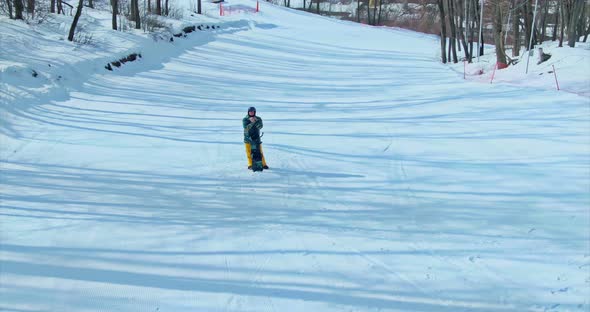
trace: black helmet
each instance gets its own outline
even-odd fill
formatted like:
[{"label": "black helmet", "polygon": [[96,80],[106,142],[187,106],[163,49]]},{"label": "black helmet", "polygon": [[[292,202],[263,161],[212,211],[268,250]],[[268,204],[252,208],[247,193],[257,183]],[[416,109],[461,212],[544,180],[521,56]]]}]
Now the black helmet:
[{"label": "black helmet", "polygon": [[252,112],[256,113],[256,108],[254,107],[249,107],[248,112],[248,113]]}]

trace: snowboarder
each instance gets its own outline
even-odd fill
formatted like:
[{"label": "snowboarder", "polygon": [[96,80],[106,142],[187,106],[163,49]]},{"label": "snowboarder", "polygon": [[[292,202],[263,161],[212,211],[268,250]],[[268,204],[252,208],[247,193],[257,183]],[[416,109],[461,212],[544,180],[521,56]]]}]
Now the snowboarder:
[{"label": "snowboarder", "polygon": [[261,146],[260,135],[260,129],[263,128],[263,124],[262,119],[258,116],[256,116],[256,108],[251,106],[248,110],[248,114],[243,119],[244,137],[244,141],[246,149],[246,153],[248,158],[248,169],[255,171],[262,171],[262,169],[269,169],[266,163]]}]

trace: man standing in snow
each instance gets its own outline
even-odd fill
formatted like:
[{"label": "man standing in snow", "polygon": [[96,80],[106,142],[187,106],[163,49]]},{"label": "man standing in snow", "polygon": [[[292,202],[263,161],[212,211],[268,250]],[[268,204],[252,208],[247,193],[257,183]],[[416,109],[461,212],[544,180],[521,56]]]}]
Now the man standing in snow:
[{"label": "man standing in snow", "polygon": [[251,106],[248,110],[248,115],[244,117],[242,121],[244,130],[244,141],[246,149],[246,153],[248,158],[248,169],[252,169],[252,144],[257,144],[262,158],[262,163],[263,169],[269,169],[266,163],[262,150],[260,139],[260,131],[263,127],[262,119],[258,116],[256,116],[256,108]]}]

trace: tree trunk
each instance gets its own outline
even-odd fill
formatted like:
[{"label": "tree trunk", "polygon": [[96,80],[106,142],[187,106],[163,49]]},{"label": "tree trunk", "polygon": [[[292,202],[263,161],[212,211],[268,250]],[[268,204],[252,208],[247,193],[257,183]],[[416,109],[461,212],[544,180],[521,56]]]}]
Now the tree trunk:
[{"label": "tree trunk", "polygon": [[[447,55],[447,59],[450,63],[451,59],[451,57],[452,51],[451,53],[451,48],[452,42],[451,44],[451,40],[449,37],[449,41],[447,46],[448,48]],[[448,13],[447,14],[448,16]]]},{"label": "tree trunk", "polygon": [[15,16],[14,18],[17,19],[23,19],[23,14],[24,6],[22,0],[14,0]]},{"label": "tree trunk", "polygon": [[370,0],[367,0],[367,24],[371,25],[371,9],[370,2],[371,4]]},{"label": "tree trunk", "polygon": [[165,0],[165,15],[168,16],[169,16],[169,0]]},{"label": "tree trunk", "polygon": [[512,56],[517,58],[520,54],[520,46],[521,48],[520,39],[520,10],[516,7],[520,4],[518,4],[517,0],[512,0],[512,9],[513,19],[512,23],[513,31],[513,45]]},{"label": "tree trunk", "polygon": [[459,3],[461,3],[461,0],[450,0],[454,2],[454,7],[458,13],[456,15],[454,19],[456,27],[456,32],[455,36],[457,39],[457,48],[458,52],[462,52],[462,49],[461,34],[463,30],[462,22],[463,20],[463,6]]},{"label": "tree trunk", "polygon": [[63,5],[62,0],[57,0],[57,14],[64,14],[65,16],[65,13],[63,9]]},{"label": "tree trunk", "polygon": [[202,14],[202,1],[200,0],[198,0],[198,12],[196,13],[201,14]]},{"label": "tree trunk", "polygon": [[531,42],[531,38],[534,34],[533,16],[533,12],[531,2],[531,0],[526,0],[526,2],[524,6],[523,7],[523,12],[525,31],[525,47],[528,52],[531,47],[529,47],[529,46]]},{"label": "tree trunk", "polygon": [[583,42],[587,42],[588,37],[590,34],[590,18],[588,18],[587,21],[587,26],[585,28],[584,37]]},{"label": "tree trunk", "polygon": [[494,37],[497,59],[497,64],[507,64],[506,57],[504,49],[503,40],[502,20],[501,2],[497,1],[493,2],[494,10],[494,17],[493,21]]},{"label": "tree trunk", "polygon": [[446,27],[445,23],[446,17],[444,7],[443,0],[437,0],[437,3],[439,8],[441,27],[441,53],[442,63],[447,63],[446,52]]},{"label": "tree trunk", "polygon": [[583,9],[584,0],[574,0],[573,8],[568,27],[568,45],[571,47],[575,47],[575,44],[578,39],[577,26],[579,20],[581,15],[582,7]]},{"label": "tree trunk", "polygon": [[134,16],[135,24],[136,24],[135,29],[141,29],[140,13],[139,8],[139,0],[131,0],[131,4],[133,8],[134,7],[132,11]]},{"label": "tree trunk", "polygon": [[372,0],[374,1],[373,4],[373,25],[377,25],[377,1],[380,1],[378,0]]},{"label": "tree trunk", "polygon": [[[469,55],[468,48],[466,40],[466,36],[464,32],[463,26],[464,22],[463,17],[467,17],[462,14],[459,14],[459,21],[458,26],[459,24],[458,31],[459,35],[460,43],[463,47],[465,58],[467,61],[469,59]],[[460,13],[467,12],[464,4],[463,0],[459,0],[457,3],[459,4],[459,5],[458,9]]]},{"label": "tree trunk", "polygon": [[467,61],[471,64],[471,54],[468,49],[467,42],[469,41],[470,25],[471,21],[470,20],[470,0],[464,0],[465,2],[465,39],[464,37],[465,43],[465,53],[467,57]]},{"label": "tree trunk", "polygon": [[68,39],[69,41],[73,41],[76,27],[81,14],[82,13],[83,3],[84,0],[80,0],[74,17],[69,33]]},{"label": "tree trunk", "polygon": [[471,12],[473,15],[473,19],[472,17],[471,22],[469,38],[470,43],[469,44],[469,52],[471,60],[472,60],[474,53],[475,37],[475,33],[478,27],[478,23],[479,15],[477,14],[478,10],[477,8],[478,6],[477,0],[467,0],[472,2],[470,6],[471,8]]},{"label": "tree trunk", "polygon": [[161,16],[162,15],[162,11],[161,2],[163,0],[156,0],[156,14]]},{"label": "tree trunk", "polygon": [[361,22],[360,15],[361,11],[360,10],[361,6],[360,5],[360,0],[357,0],[357,22],[359,23]]},{"label": "tree trunk", "polygon": [[485,44],[484,35],[483,31],[482,31],[480,39],[481,44],[480,46],[479,55],[482,56],[484,55],[484,46]]},{"label": "tree trunk", "polygon": [[135,9],[134,0],[129,0],[129,12],[130,14],[129,19],[132,21],[136,20],[135,19]]},{"label": "tree trunk", "polygon": [[379,0],[379,6],[378,13],[379,11],[378,15],[377,24],[380,25],[381,25],[382,13],[383,4],[383,0]]},{"label": "tree trunk", "polygon": [[35,4],[35,0],[27,0],[27,13],[34,17]]},{"label": "tree trunk", "polygon": [[563,42],[564,38],[565,28],[568,23],[569,18],[568,14],[566,10],[566,6],[565,1],[560,1],[561,5],[559,6],[561,7],[560,11],[561,21],[560,38],[558,47],[563,47]]},{"label": "tree trunk", "polygon": [[13,16],[13,9],[11,0],[6,0],[7,5],[9,12],[9,18],[11,19],[15,18]]},{"label": "tree trunk", "polygon": [[316,0],[316,12],[319,16],[320,12],[320,0]]},{"label": "tree trunk", "polygon": [[[50,3],[50,13],[55,13],[56,0],[55,2],[55,0],[51,0]],[[10,0],[7,1],[10,3]]]},{"label": "tree trunk", "polygon": [[[476,14],[475,15],[477,23],[477,28],[479,33],[479,29],[483,29],[482,30],[478,35],[478,39],[479,47],[478,55],[480,56],[484,55],[484,38],[483,31],[484,31],[482,18],[481,17],[481,9],[482,9],[477,0],[475,0],[474,3],[475,10]],[[483,1],[485,0],[481,0],[479,1]]]},{"label": "tree trunk", "polygon": [[586,1],[583,1],[579,20],[578,23],[577,37],[576,40],[579,40],[579,37],[583,35],[585,32],[585,22],[584,24],[586,17]]},{"label": "tree trunk", "polygon": [[112,10],[112,28],[113,30],[117,30],[117,23],[118,5],[118,1],[120,0],[111,0]]},{"label": "tree trunk", "polygon": [[546,31],[546,22],[548,11],[548,7],[549,1],[544,1],[542,5],[542,10],[543,14],[542,14],[540,23],[541,27],[539,42],[537,43],[542,44],[545,39]]},{"label": "tree trunk", "polygon": [[560,7],[559,3],[556,4],[554,15],[555,13],[555,21],[552,34],[552,41],[556,41],[557,37],[557,32],[559,23]]},{"label": "tree trunk", "polygon": [[88,5],[90,8],[94,8],[93,0],[88,0]]},{"label": "tree trunk", "polygon": [[450,46],[452,54],[452,59],[453,63],[458,63],[457,53],[456,42],[457,44],[456,35],[456,31],[455,18],[454,20],[455,13],[453,0],[447,0],[448,16],[449,23],[450,27],[450,42],[451,40]]}]

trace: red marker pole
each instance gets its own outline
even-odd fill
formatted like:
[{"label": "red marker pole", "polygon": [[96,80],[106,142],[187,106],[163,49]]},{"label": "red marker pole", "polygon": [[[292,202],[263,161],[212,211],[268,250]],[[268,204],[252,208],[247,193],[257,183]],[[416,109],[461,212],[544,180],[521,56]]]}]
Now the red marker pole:
[{"label": "red marker pole", "polygon": [[491,78],[490,85],[492,83],[494,78],[496,69],[497,67],[497,62],[496,65],[495,65],[493,73]]},{"label": "red marker pole", "polygon": [[259,12],[259,1],[257,1],[256,10],[256,12]]},{"label": "red marker pole", "polygon": [[224,15],[223,8],[223,3],[220,3],[220,16],[223,16]]},{"label": "red marker pole", "polygon": [[554,75],[557,88],[558,92],[560,90],[557,78],[555,69],[554,65],[552,65],[553,69],[553,71]]}]

